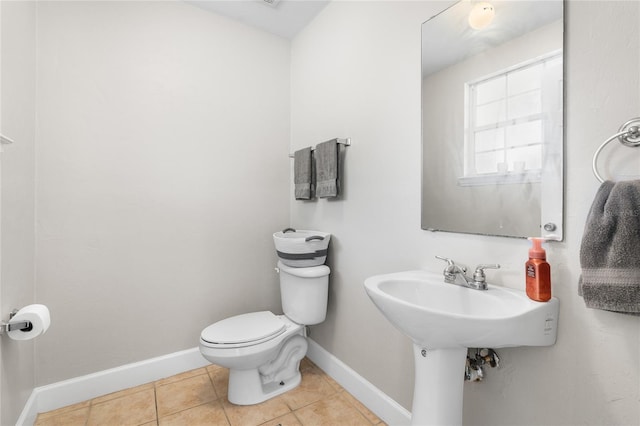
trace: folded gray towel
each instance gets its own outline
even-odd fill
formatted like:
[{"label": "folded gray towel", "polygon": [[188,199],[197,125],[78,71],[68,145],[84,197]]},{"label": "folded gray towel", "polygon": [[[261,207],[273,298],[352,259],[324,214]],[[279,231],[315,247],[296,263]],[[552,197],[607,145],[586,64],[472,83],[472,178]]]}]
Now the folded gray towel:
[{"label": "folded gray towel", "polygon": [[582,271],[579,283],[579,294],[583,297],[587,307],[625,313],[640,313],[640,180],[616,182],[606,181],[600,186],[588,215],[580,251],[580,259]]},{"label": "folded gray towel", "polygon": [[336,139],[329,141],[317,144],[314,155],[316,171],[316,196],[322,198],[333,197],[337,197],[339,193],[339,147]]},{"label": "folded gray towel", "polygon": [[294,152],[294,189],[295,199],[302,200],[309,200],[313,198],[313,172],[312,168],[313,160],[311,146]]}]

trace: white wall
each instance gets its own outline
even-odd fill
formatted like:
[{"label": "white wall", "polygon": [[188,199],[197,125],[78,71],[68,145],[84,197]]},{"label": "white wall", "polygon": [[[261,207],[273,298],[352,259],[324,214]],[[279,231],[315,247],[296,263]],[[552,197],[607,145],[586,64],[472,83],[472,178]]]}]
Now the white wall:
[{"label": "white wall", "polygon": [[[312,338],[408,409],[411,405],[413,375],[411,342],[389,324],[366,297],[362,283],[369,275],[418,268],[441,269],[443,265],[433,255],[449,256],[467,265],[499,262],[503,269],[489,273],[494,283],[523,289],[528,244],[525,240],[428,232],[420,230],[420,24],[449,3],[441,2],[332,2],[292,43],[292,150],[333,137],[351,137],[353,145],[346,151],[344,193],[340,200],[291,203],[292,226],[327,231],[333,233],[330,260],[332,272],[328,321],[311,329]],[[640,63],[636,60],[640,47],[640,2],[568,1],[566,9],[566,241],[550,245],[548,255],[552,268],[553,291],[561,302],[558,342],[554,347],[501,349],[502,368],[489,371],[485,382],[465,384],[464,424],[519,425],[534,424],[640,424],[639,386],[640,318],[586,309],[577,292],[580,241],[586,216],[599,184],[590,170],[593,151],[626,120],[640,114]],[[605,155],[603,161],[639,175],[640,156],[618,145],[613,156]]]},{"label": "white wall", "polygon": [[[1,20],[1,69],[0,102],[1,106],[0,131],[15,141],[13,145],[5,146],[0,156],[1,170],[0,273],[0,319],[6,321],[12,309],[34,303],[34,209],[35,77],[35,57],[36,11],[35,4],[31,2],[0,2]],[[5,334],[0,340],[0,425],[14,424],[34,385],[34,342],[21,342],[9,340]]]},{"label": "white wall", "polygon": [[37,297],[51,308],[52,326],[37,342],[37,385],[41,385],[197,346],[201,329],[218,319],[253,310],[280,308],[272,233],[288,225],[290,42],[180,2],[156,2],[39,2],[38,7],[38,41]]}]

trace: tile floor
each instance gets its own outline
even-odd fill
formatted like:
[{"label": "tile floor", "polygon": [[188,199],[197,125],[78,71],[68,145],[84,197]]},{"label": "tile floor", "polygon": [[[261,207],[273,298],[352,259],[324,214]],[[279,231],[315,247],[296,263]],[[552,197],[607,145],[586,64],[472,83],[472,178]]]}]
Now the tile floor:
[{"label": "tile floor", "polygon": [[385,425],[382,421],[315,365],[305,358],[301,363],[302,382],[299,387],[263,403],[251,406],[238,406],[230,404],[226,398],[227,392],[228,370],[214,365],[190,371],[164,379],[104,396],[38,415],[35,426],[50,426],[101,425],[105,426],[128,425],[190,426],[211,425],[243,426],[266,425],[273,426],[308,425],[351,425],[356,426]]}]

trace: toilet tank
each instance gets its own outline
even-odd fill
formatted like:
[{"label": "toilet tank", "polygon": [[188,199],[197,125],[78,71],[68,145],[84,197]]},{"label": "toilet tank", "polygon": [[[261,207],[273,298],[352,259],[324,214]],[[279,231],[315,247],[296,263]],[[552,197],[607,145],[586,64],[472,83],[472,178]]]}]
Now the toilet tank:
[{"label": "toilet tank", "polygon": [[311,325],[318,324],[324,321],[326,317],[328,296],[328,286],[330,270],[326,265],[298,268],[288,266],[278,261],[278,266],[280,277],[280,286],[283,312],[290,319],[298,324],[305,325]]}]

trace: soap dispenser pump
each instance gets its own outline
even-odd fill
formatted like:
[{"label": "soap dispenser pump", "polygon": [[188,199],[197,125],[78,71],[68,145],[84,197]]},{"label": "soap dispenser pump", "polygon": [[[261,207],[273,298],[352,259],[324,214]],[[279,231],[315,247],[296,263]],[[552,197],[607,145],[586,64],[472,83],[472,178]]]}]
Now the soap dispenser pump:
[{"label": "soap dispenser pump", "polygon": [[545,302],[551,299],[551,287],[550,266],[546,259],[546,253],[542,246],[542,242],[546,240],[542,238],[531,237],[528,239],[532,242],[532,246],[529,251],[529,260],[525,263],[526,281],[526,294],[530,299],[541,302]]}]

